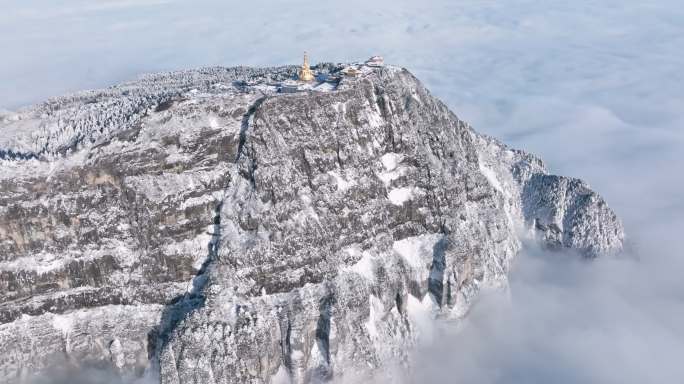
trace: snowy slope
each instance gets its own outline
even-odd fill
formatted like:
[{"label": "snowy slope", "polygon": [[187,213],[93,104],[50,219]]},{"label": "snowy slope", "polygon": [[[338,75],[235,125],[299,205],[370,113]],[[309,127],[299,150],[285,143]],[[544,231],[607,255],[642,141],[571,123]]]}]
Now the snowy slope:
[{"label": "snowy slope", "polygon": [[[296,68],[215,68],[154,75],[100,91],[89,91],[53,100],[4,117],[0,125],[0,331],[0,377],[7,382],[57,363],[77,365],[95,361],[127,375],[158,371],[164,383],[268,382],[285,376],[295,383],[316,381],[406,360],[426,321],[436,317],[461,317],[483,287],[502,287],[522,236],[536,237],[551,248],[571,248],[592,258],[621,249],[624,234],[620,222],[600,196],[581,181],[547,174],[540,159],[477,133],[436,99],[407,70],[390,66],[364,70],[364,76],[345,79],[326,90],[279,94],[276,83],[292,76]],[[336,72],[344,66],[328,64],[317,69]],[[136,315],[111,324],[131,310]]]}]

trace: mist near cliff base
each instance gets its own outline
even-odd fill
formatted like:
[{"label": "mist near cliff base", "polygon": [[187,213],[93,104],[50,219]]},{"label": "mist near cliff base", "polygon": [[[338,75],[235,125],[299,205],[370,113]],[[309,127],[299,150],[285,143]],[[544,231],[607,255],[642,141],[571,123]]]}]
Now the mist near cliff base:
[{"label": "mist near cliff base", "polygon": [[484,292],[457,329],[441,327],[434,342],[419,347],[413,356],[409,383],[471,383],[476,384],[521,383],[656,383],[678,382],[684,375],[684,366],[680,363],[684,348],[684,294],[681,281],[682,262],[680,257],[666,258],[648,262],[627,256],[613,259],[583,260],[573,255],[551,254],[529,246],[520,256],[511,275],[509,292]]},{"label": "mist near cliff base", "polygon": [[115,368],[98,365],[86,365],[78,367],[65,367],[62,365],[57,364],[48,370],[27,380],[28,384],[155,384],[159,382],[158,375],[151,373],[144,373],[142,377],[126,376],[122,376]]}]

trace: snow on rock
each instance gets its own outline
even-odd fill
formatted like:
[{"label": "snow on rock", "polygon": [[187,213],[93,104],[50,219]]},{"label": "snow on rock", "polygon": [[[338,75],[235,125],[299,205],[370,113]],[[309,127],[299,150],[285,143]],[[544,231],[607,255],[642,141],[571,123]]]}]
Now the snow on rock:
[{"label": "snow on rock", "polygon": [[402,187],[398,188],[394,188],[388,193],[388,197],[391,203],[395,205],[401,205],[419,195],[423,195],[423,191],[419,188],[415,187]]},{"label": "snow on rock", "polygon": [[378,177],[383,183],[386,187],[390,186],[391,182],[405,175],[406,171],[406,169],[402,167],[399,168],[389,172],[384,172],[378,173]]},{"label": "snow on rock", "polygon": [[329,171],[328,174],[333,177],[336,183],[338,191],[344,192],[356,184],[357,183],[353,180],[347,180],[341,176],[338,172],[334,171]]},{"label": "snow on rock", "polygon": [[370,309],[369,316],[365,326],[371,339],[376,341],[380,336],[378,329],[378,322],[382,320],[383,308],[383,303],[375,296],[371,294],[369,297]]},{"label": "snow on rock", "polygon": [[440,234],[430,234],[428,235],[421,235],[402,239],[393,243],[392,249],[400,255],[410,266],[416,270],[427,270],[430,266],[433,260],[434,248],[438,241],[444,237]]},{"label": "snow on rock", "polygon": [[402,160],[403,159],[403,155],[402,154],[392,153],[386,153],[381,157],[381,161],[383,165],[384,168],[388,171],[392,171],[396,169],[398,165]]},{"label": "snow on rock", "polygon": [[72,329],[73,321],[69,315],[54,315],[53,318],[52,324],[54,328],[60,331],[64,338],[67,338]]},{"label": "snow on rock", "polygon": [[271,377],[271,383],[274,384],[291,384],[291,382],[289,374],[287,369],[284,365],[280,365],[278,369],[275,374]]},{"label": "snow on rock", "polygon": [[416,331],[416,336],[421,342],[430,343],[433,339],[436,330],[436,326],[434,322],[436,315],[439,311],[438,307],[435,302],[432,296],[427,295],[421,300],[409,294],[408,299],[407,308],[408,316]]},{"label": "snow on rock", "polygon": [[480,162],[480,169],[483,174],[494,188],[498,191],[502,193],[506,193],[504,189],[499,181],[495,172],[490,168],[483,164],[483,162]]},{"label": "snow on rock", "polygon": [[[15,383],[18,376],[48,370],[51,363],[101,362],[127,377],[151,370],[163,381],[178,384],[263,382],[319,382],[408,360],[415,340],[428,338],[435,318],[464,315],[483,287],[502,285],[512,259],[520,248],[518,224],[549,246],[573,248],[593,257],[620,249],[624,235],[620,222],[601,197],[579,180],[548,175],[539,159],[475,132],[429,93],[408,70],[388,65],[380,68],[362,67],[362,74],[323,83],[312,83],[293,93],[279,93],[279,84],[294,77],[298,67],[260,68],[209,68],[150,75],[108,88],[60,97],[13,114],[0,114],[0,305],[0,382]],[[336,78],[345,65],[323,64],[314,69]]]},{"label": "snow on rock", "polygon": [[362,276],[370,280],[374,279],[373,259],[371,254],[368,251],[364,252],[362,257],[357,263],[352,266],[352,270]]},{"label": "snow on rock", "polygon": [[404,154],[390,153],[386,153],[381,157],[381,161],[383,166],[384,171],[377,173],[378,178],[384,183],[386,187],[390,186],[391,182],[405,175],[407,170],[406,167],[399,166],[404,157]]}]

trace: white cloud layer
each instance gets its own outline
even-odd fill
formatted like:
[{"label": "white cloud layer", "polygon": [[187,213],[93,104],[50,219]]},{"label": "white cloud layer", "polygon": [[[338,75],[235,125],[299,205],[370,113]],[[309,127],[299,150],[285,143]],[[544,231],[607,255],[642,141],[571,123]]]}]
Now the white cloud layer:
[{"label": "white cloud layer", "polygon": [[479,0],[279,1],[83,0],[0,0],[0,108],[12,109],[69,91],[110,85],[145,72],[214,65],[276,65],[298,62],[301,52],[308,49],[313,61],[347,61],[381,53],[387,61],[409,68],[439,97],[479,130],[544,157],[553,172],[584,178],[601,193],[624,220],[638,259],[603,260],[588,264],[530,251],[516,262],[509,303],[497,294],[482,299],[458,334],[446,336],[444,343],[425,347],[415,377],[458,383],[526,383],[567,382],[618,383],[679,382],[684,375],[684,291],[682,241],[684,230],[684,52],[684,3],[680,0],[610,0],[594,1],[526,0],[487,1]]},{"label": "white cloud layer", "polygon": [[529,249],[521,257],[512,276],[510,295],[499,292],[484,295],[456,332],[453,328],[443,330],[439,342],[423,347],[415,353],[413,373],[408,383],[466,383],[471,384],[532,383],[578,383],[625,384],[679,382],[684,375],[681,357],[684,350],[684,294],[681,281],[682,261],[665,263],[630,259],[613,260],[605,259],[592,263],[583,262],[573,255],[550,255]]}]

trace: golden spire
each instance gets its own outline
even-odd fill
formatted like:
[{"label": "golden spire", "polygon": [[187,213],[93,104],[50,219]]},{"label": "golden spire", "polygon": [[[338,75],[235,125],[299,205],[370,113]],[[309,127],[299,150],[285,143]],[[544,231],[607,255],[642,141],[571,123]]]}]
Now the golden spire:
[{"label": "golden spire", "polygon": [[298,77],[300,81],[310,81],[314,80],[314,75],[309,66],[309,62],[307,53],[305,51],[304,54],[304,58],[303,63],[298,73]]}]

